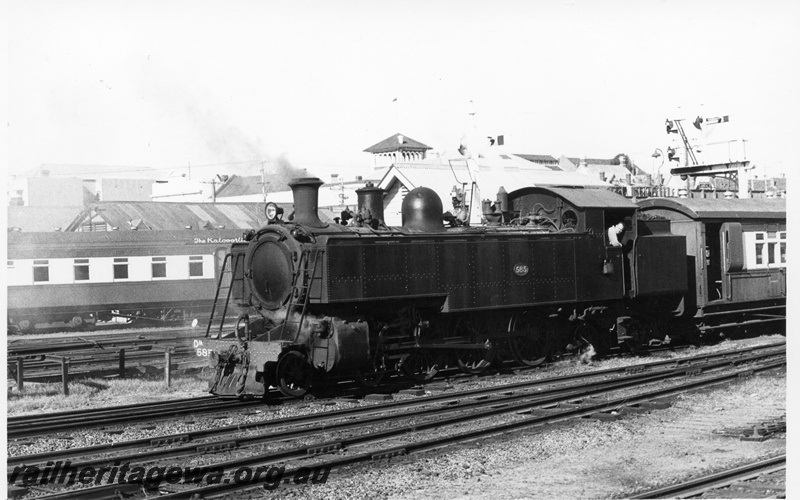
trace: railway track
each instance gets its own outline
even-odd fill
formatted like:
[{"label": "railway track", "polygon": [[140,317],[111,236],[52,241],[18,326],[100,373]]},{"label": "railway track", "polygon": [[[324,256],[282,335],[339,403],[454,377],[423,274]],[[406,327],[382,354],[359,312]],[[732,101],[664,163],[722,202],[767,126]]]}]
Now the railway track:
[{"label": "railway track", "polygon": [[[662,363],[650,363],[610,377],[610,370],[566,377],[547,379],[461,393],[453,393],[363,408],[326,412],[322,414],[261,422],[249,427],[236,427],[245,436],[224,436],[209,442],[210,434],[192,434],[187,440],[197,439],[197,443],[134,453],[118,453],[122,448],[130,450],[141,444],[114,443],[113,454],[91,459],[103,451],[95,447],[83,450],[66,450],[62,453],[9,458],[9,466],[24,464],[29,465],[68,457],[81,466],[97,466],[134,460],[141,462],[163,461],[169,458],[192,456],[221,450],[240,455],[250,448],[245,456],[213,464],[229,471],[255,464],[285,463],[287,477],[314,460],[314,465],[335,468],[355,463],[421,451],[479,437],[576,417],[646,411],[650,401],[692,389],[724,383],[754,372],[785,366],[785,349],[774,347],[755,353],[750,349],[733,357],[731,353],[702,357],[711,359],[696,360],[667,367]],[[225,484],[217,484],[186,490],[186,485],[169,485],[168,489],[178,498],[223,494],[260,485],[229,481]],[[452,429],[460,424],[503,416],[502,422],[466,432],[457,432],[434,438],[410,438],[427,430]],[[131,493],[142,485],[115,484],[80,490],[81,495],[90,493],[99,497],[122,488]],[[319,436],[345,431],[351,434],[320,442]],[[730,370],[731,364],[762,363],[743,370]],[[710,370],[726,370],[720,375],[698,377],[698,373]],[[664,381],[680,378],[680,382],[667,387],[652,387]],[[76,492],[66,491],[52,498],[71,498]],[[258,453],[270,443],[271,451]],[[337,457],[330,458],[329,452],[336,452]],[[389,427],[374,431],[375,426]],[[221,428],[216,435],[225,434]],[[263,428],[273,431],[265,434]]]},{"label": "railway track", "polygon": [[81,410],[13,417],[7,417],[7,439],[17,439],[40,435],[89,427],[113,424],[126,424],[138,421],[171,418],[183,415],[228,410],[260,404],[258,400],[226,400],[211,396],[197,398],[191,398],[142,404],[118,406],[100,409]]},{"label": "railway track", "polygon": [[[52,431],[66,430],[111,424],[124,424],[147,420],[158,420],[203,411],[213,411],[219,408],[254,405],[260,399],[241,402],[209,396],[205,398],[193,398],[171,401],[131,405],[14,417],[8,417],[7,439],[15,439],[51,433]],[[563,381],[583,379],[587,377],[598,377],[642,371],[646,371],[667,366],[687,366],[712,360],[727,360],[732,361],[752,353],[785,347],[785,343],[777,343],[684,358],[659,360],[632,366],[597,370],[587,373],[561,377],[540,379],[536,381],[509,385],[508,389],[535,387]],[[406,406],[409,402],[397,402],[386,405],[392,407]],[[395,384],[395,389],[408,388],[410,384]],[[342,415],[347,414],[348,410],[343,410]],[[277,391],[272,391],[272,395],[277,395]]]},{"label": "railway track", "polygon": [[785,473],[781,474],[786,468],[786,454],[736,467],[665,487],[628,497],[633,499],[666,498],[688,498],[697,497],[716,490],[719,496],[711,494],[710,498],[772,498],[785,493]]}]

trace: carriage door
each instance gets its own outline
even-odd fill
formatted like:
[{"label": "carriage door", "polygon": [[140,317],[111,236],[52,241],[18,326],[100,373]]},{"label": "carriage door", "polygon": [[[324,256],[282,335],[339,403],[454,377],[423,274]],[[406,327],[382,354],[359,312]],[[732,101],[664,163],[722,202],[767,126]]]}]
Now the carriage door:
[{"label": "carriage door", "polygon": [[731,274],[742,271],[744,267],[744,252],[742,232],[742,227],[740,223],[725,223],[721,225],[720,233],[720,246],[722,258],[722,290],[723,298],[727,300],[732,300],[732,291]]}]

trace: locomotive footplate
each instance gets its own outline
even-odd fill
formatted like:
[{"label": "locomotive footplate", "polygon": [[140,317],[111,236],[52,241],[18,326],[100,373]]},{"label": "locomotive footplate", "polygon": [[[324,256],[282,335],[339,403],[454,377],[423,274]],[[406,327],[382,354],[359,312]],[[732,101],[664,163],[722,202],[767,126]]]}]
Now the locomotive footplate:
[{"label": "locomotive footplate", "polygon": [[405,351],[417,349],[450,350],[462,350],[466,349],[483,350],[487,350],[492,347],[483,342],[481,343],[462,342],[464,343],[421,343],[417,344],[412,342],[407,343],[393,344],[387,345],[383,348],[388,352],[397,351]]}]

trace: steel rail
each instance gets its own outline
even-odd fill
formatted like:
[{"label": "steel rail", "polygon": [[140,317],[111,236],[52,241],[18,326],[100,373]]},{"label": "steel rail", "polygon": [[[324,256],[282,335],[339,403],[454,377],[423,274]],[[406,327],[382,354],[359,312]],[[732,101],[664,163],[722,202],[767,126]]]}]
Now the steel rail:
[{"label": "steel rail", "polygon": [[[766,364],[747,370],[741,370],[703,380],[687,383],[680,386],[643,392],[637,395],[630,395],[595,404],[577,408],[569,408],[546,415],[535,415],[515,422],[511,422],[437,438],[355,454],[349,457],[336,458],[322,463],[315,463],[314,467],[324,466],[333,469],[368,461],[436,449],[453,444],[504,433],[514,430],[584,416],[634,403],[639,403],[700,388],[723,384],[740,377],[744,374],[778,368],[785,366],[785,359],[780,362]],[[201,498],[255,488],[258,484],[238,484],[234,482],[222,482],[165,495],[158,498],[171,499],[188,499]],[[271,456],[254,456],[247,458],[220,463],[213,465],[227,471],[235,470],[240,467],[263,463],[275,463]],[[326,444],[332,452],[353,444],[379,439],[385,439],[386,436],[367,435],[344,442],[339,441]],[[404,433],[417,431],[441,426],[442,421],[421,425],[415,425],[408,429],[403,429]],[[284,477],[296,474],[303,466],[284,470]],[[67,498],[53,495],[46,497],[50,499]],[[325,443],[318,447],[324,449]],[[516,407],[512,411],[519,411]]]},{"label": "steel rail", "polygon": [[118,423],[128,423],[138,420],[158,420],[198,412],[211,412],[261,404],[260,400],[224,400],[211,396],[197,398],[149,403],[141,405],[130,405],[89,411],[81,410],[71,415],[69,411],[58,414],[50,414],[27,417],[11,417],[8,422],[7,429],[7,439],[13,439],[22,438],[62,431],[69,431],[81,427],[88,427]]},{"label": "steel rail", "polygon": [[708,475],[691,480],[633,495],[628,497],[632,499],[668,498],[679,498],[697,495],[709,490],[725,486],[762,475],[786,469],[786,455],[784,454],[776,457],[755,462]]},{"label": "steel rail", "polygon": [[[509,401],[521,397],[528,397],[532,395],[514,396],[509,392],[579,380],[586,380],[603,376],[630,373],[643,373],[647,376],[653,375],[651,369],[659,366],[670,365],[681,366],[673,360],[666,360],[629,367],[623,367],[542,379],[460,392],[447,393],[423,398],[325,412],[214,428],[208,430],[154,437],[124,442],[86,447],[31,455],[8,457],[8,464],[33,463],[38,460],[46,460],[100,453],[109,450],[120,451],[124,449],[131,449],[151,444],[155,441],[164,443],[192,441],[235,432],[254,431],[264,428],[271,428],[311,424],[315,422],[348,418],[435,404],[448,404],[465,399],[486,396],[494,393],[506,395]],[[722,352],[715,356],[703,356],[691,359],[683,366],[690,366],[695,370],[702,367],[709,368],[708,362],[718,358],[722,360],[713,366],[718,366],[749,361],[752,356],[759,356],[752,353],[753,348],[747,348],[743,352],[733,351]],[[765,349],[766,354],[780,355],[785,351],[784,344],[777,344]],[[735,358],[728,357],[734,352],[740,355]],[[119,408],[136,408],[137,404]],[[331,429],[331,425],[325,424],[325,430]],[[614,381],[602,381],[598,383],[608,383]],[[492,400],[490,404],[496,404],[497,400]],[[457,408],[464,408],[468,405],[461,405]],[[538,392],[543,395],[549,391]],[[704,362],[702,366],[696,362]]]},{"label": "steel rail", "polygon": [[[269,453],[213,465],[228,470],[255,463],[271,463],[292,458],[304,457],[310,454],[337,450],[358,444],[384,440],[411,432],[441,427],[506,413],[531,413],[531,407],[550,405],[562,401],[641,385],[644,379],[653,382],[680,375],[692,374],[696,371],[689,365],[657,374],[646,374],[635,376],[636,380],[606,382],[606,387],[587,388],[583,390],[573,388],[568,394],[541,397],[536,394],[527,395],[530,400],[515,403],[487,402],[489,409],[443,419],[437,419],[424,423],[413,424],[336,441]],[[727,380],[745,373],[750,374],[757,370],[769,369],[785,366],[785,355],[783,360],[747,370],[741,370],[733,374],[718,376],[710,379],[625,397],[592,405],[562,411],[554,410],[554,415],[538,416],[522,420],[524,426],[617,408],[637,402],[664,396]],[[324,464],[335,468],[365,460],[422,450],[428,446],[439,447],[452,441],[451,436],[359,455],[355,458],[338,459]],[[488,434],[493,434],[520,427],[520,422],[485,428],[467,433],[470,439]],[[185,493],[190,495],[216,493],[232,489],[241,489],[242,485],[225,484],[202,487]],[[52,498],[69,498],[70,492],[64,492],[64,497],[56,496]],[[178,493],[176,497],[182,497],[183,493]],[[252,484],[243,486],[252,488]]]},{"label": "steel rail", "polygon": [[[40,463],[68,457],[78,467],[105,465],[138,459],[173,458],[180,456],[195,455],[198,451],[212,449],[217,446],[221,449],[229,445],[234,441],[237,448],[242,445],[265,444],[278,441],[311,437],[320,432],[339,431],[433,415],[437,416],[486,407],[494,408],[520,401],[533,404],[546,397],[544,404],[574,400],[584,396],[589,390],[623,388],[656,380],[661,381],[665,375],[673,375],[674,369],[667,369],[658,373],[649,372],[632,375],[616,380],[604,380],[587,383],[579,388],[571,387],[559,387],[546,389],[531,393],[517,394],[501,385],[494,390],[502,396],[497,399],[483,398],[461,404],[460,399],[452,402],[458,404],[428,408],[400,414],[394,412],[389,416],[380,415],[358,420],[332,423],[321,414],[313,420],[323,420],[323,424],[313,427],[293,428],[275,432],[214,442],[207,442],[142,453],[138,452],[75,462],[72,458],[82,454],[97,453],[99,446],[88,449],[70,449],[57,453],[44,453],[35,457]],[[230,426],[221,433],[220,428],[194,433],[154,438],[125,443],[115,443],[105,447],[106,451],[116,452],[131,448],[134,442],[139,448],[144,444],[167,444],[184,442],[188,440],[228,433],[235,427],[235,431],[254,430],[274,426],[273,422],[267,421],[252,425]],[[8,458],[9,466],[13,464],[33,465],[32,456]],[[433,402],[419,399],[416,406],[430,406]],[[717,365],[728,365],[724,362]]]}]

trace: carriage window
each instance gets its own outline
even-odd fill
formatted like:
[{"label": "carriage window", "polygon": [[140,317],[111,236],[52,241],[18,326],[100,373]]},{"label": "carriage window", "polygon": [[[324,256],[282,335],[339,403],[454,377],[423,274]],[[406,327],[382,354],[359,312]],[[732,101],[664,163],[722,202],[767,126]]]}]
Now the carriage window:
[{"label": "carriage window", "polygon": [[89,280],[89,259],[74,259],[74,281],[82,281]]},{"label": "carriage window", "polygon": [[114,279],[119,280],[128,279],[129,276],[128,271],[128,258],[114,258]]},{"label": "carriage window", "polygon": [[781,265],[786,263],[786,232],[780,232],[779,234],[780,244],[779,242],[780,261]]},{"label": "carriage window", "polygon": [[203,277],[203,256],[189,256],[189,277]]},{"label": "carriage window", "polygon": [[33,282],[49,282],[49,260],[34,260],[33,265]]},{"label": "carriage window", "polygon": [[152,257],[152,278],[166,278],[166,257]]},{"label": "carriage window", "polygon": [[752,250],[752,256],[748,258],[749,266],[757,268],[767,268],[786,264],[786,231],[767,231],[762,232],[745,233],[745,241],[748,241],[748,248]]}]

